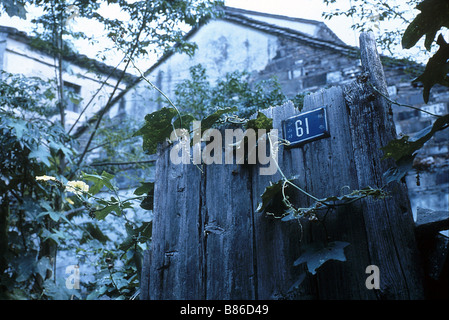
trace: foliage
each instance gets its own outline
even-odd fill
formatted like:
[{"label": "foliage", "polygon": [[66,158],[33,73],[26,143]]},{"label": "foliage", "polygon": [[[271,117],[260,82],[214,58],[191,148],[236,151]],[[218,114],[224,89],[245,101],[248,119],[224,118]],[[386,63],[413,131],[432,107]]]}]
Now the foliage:
[{"label": "foliage", "polygon": [[[412,168],[413,160],[417,153],[424,145],[428,141],[433,137],[436,132],[445,129],[449,126],[449,115],[447,114],[442,116],[438,116],[434,123],[420,131],[413,137],[404,136],[389,142],[383,149],[385,153],[385,158],[394,158],[396,162],[396,167],[391,168],[384,174],[388,182],[397,181],[403,178],[408,170]],[[404,48],[412,48],[425,34],[425,47],[429,51],[437,33],[442,27],[448,27],[447,17],[449,13],[449,6],[446,0],[424,0],[416,7],[421,11],[409,26],[402,37],[402,43]],[[436,84],[443,85],[449,87],[449,80],[448,76],[449,70],[449,46],[440,33],[436,42],[440,47],[438,51],[431,57],[427,63],[424,73],[414,80],[414,82],[422,82],[424,86],[423,95],[424,101],[428,103],[431,88]]]},{"label": "foliage", "polygon": [[275,216],[282,216],[289,210],[289,205],[283,200],[287,198],[283,196],[285,194],[285,190],[288,186],[284,182],[282,179],[275,183],[270,183],[270,185],[266,187],[261,197],[262,202],[257,206],[257,211],[267,214]]},{"label": "foliage", "polygon": [[145,116],[145,123],[143,127],[133,134],[136,136],[143,136],[143,150],[149,154],[155,154],[159,143],[163,142],[170,137],[171,132],[176,128],[172,125],[173,119],[177,114],[177,109],[165,107],[152,113]]},{"label": "foliage", "polygon": [[235,106],[238,110],[237,115],[240,117],[248,117],[254,114],[259,110],[265,109],[271,106],[280,105],[289,100],[282,92],[280,85],[275,78],[254,83],[252,83],[248,73],[244,72],[236,71],[226,74],[223,79],[218,79],[215,85],[211,85],[207,77],[207,70],[200,64],[190,68],[190,75],[191,79],[185,80],[177,85],[175,91],[175,104],[179,106],[181,111],[192,115],[198,118],[202,118],[218,109],[223,109]]},{"label": "foliage", "polygon": [[269,118],[264,114],[262,112],[258,112],[256,117],[257,118],[248,120],[245,125],[246,129],[255,129],[253,130],[260,129],[264,129],[267,131],[271,130],[273,127],[273,119]]},{"label": "foliage", "polygon": [[398,139],[395,139],[389,142],[386,146],[381,149],[384,151],[384,158],[393,158],[396,162],[396,167],[390,168],[384,175],[388,183],[394,181],[400,181],[413,166],[413,160],[418,152],[424,145],[428,141],[433,137],[436,132],[445,129],[449,126],[449,113],[447,115],[440,117],[431,125],[421,130],[412,137],[405,135]]},{"label": "foliage", "polygon": [[423,98],[426,103],[428,103],[431,89],[434,85],[439,84],[444,86],[449,87],[449,79],[448,75],[449,69],[449,45],[444,39],[441,33],[438,38],[437,43],[440,47],[438,51],[430,58],[423,73],[419,77],[414,80],[414,82],[422,82],[424,87],[423,92]]},{"label": "foliage", "polygon": [[25,8],[25,3],[24,1],[10,0],[2,0],[0,3],[1,3],[5,12],[11,17],[17,16],[18,17],[24,19],[26,18],[26,14],[27,12]]},{"label": "foliage", "polygon": [[[408,0],[399,2],[395,2],[379,0],[372,1],[366,0],[351,0],[349,8],[341,8],[338,4],[336,0],[323,0],[324,3],[330,7],[335,7],[332,11],[323,13],[322,16],[326,19],[330,19],[341,16],[349,17],[353,20],[351,28],[360,32],[373,31],[378,34],[377,43],[381,49],[393,54],[398,54],[399,49],[401,42],[401,36],[406,28],[410,23],[414,13],[411,9],[421,0]],[[399,53],[404,56],[404,51]]]},{"label": "foliage", "polygon": [[311,274],[316,274],[316,270],[323,264],[327,261],[331,260],[346,261],[346,257],[344,253],[344,248],[349,245],[349,243],[340,241],[335,241],[324,244],[322,243],[313,243],[309,245],[305,248],[305,252],[296,260],[293,265],[297,266],[306,262],[308,270]]},{"label": "foliage", "polygon": [[449,14],[449,2],[442,0],[427,0],[418,4],[415,8],[421,11],[409,25],[402,36],[402,45],[404,49],[409,49],[416,45],[416,44],[425,34],[425,40],[424,44],[426,49],[430,50],[433,42],[438,31],[443,27],[449,28],[449,22],[448,18]]},{"label": "foliage", "polygon": [[[60,295],[64,292],[57,293],[49,289],[55,284],[49,280],[52,268],[46,249],[49,242],[59,242],[62,235],[55,228],[55,224],[65,219],[63,211],[70,209],[69,203],[57,203],[56,200],[64,195],[64,189],[57,186],[47,189],[34,177],[49,172],[59,176],[58,169],[59,153],[71,157],[75,156],[74,143],[57,122],[53,123],[46,118],[55,111],[51,103],[55,97],[48,85],[37,79],[4,74],[0,86],[1,97],[0,114],[0,138],[2,146],[0,153],[0,190],[2,227],[0,256],[1,262],[0,275],[1,279],[0,294],[2,298],[48,298],[51,292]],[[53,206],[59,206],[60,210],[54,211]]]},{"label": "foliage", "polygon": [[[192,27],[209,19],[214,13],[213,8],[222,3],[218,1],[207,0],[175,1],[72,1],[74,2],[41,0],[19,1],[2,0],[3,7],[8,15],[26,19],[26,5],[34,5],[44,9],[44,14],[32,20],[36,27],[35,31],[42,40],[47,40],[46,44],[47,48],[59,53],[62,47],[54,40],[63,35],[67,40],[80,38],[89,39],[83,32],[73,31],[68,27],[71,19],[87,19],[100,23],[104,28],[108,38],[114,41],[116,47],[108,50],[118,50],[128,53],[134,53],[139,56],[154,52],[178,51],[192,54],[196,46],[192,43],[187,42],[184,38],[186,26]],[[112,18],[101,14],[101,9],[104,4],[118,6],[122,18]],[[139,40],[136,48],[136,36]]]}]

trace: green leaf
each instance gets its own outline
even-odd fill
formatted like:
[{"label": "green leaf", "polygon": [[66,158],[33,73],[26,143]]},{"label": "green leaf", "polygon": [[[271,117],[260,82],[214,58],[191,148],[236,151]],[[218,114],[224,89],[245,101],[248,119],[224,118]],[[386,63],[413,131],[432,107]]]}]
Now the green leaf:
[{"label": "green leaf", "polygon": [[384,152],[384,159],[389,158],[393,158],[397,162],[404,157],[409,157],[413,156],[416,151],[423,147],[426,142],[431,139],[436,132],[446,128],[449,123],[449,114],[448,114],[441,117],[437,118],[433,124],[423,129],[417,133],[411,138],[408,136],[404,136],[399,139],[395,139],[389,142],[386,146],[381,148]]},{"label": "green leaf", "polygon": [[153,210],[154,194],[154,182],[145,182],[147,183],[142,183],[142,185],[135,190],[134,193],[136,195],[142,195],[147,194],[147,195],[142,201],[140,205],[140,207],[146,210]]},{"label": "green leaf", "polygon": [[24,131],[27,130],[26,123],[27,125],[27,122],[23,120],[17,119],[11,119],[11,121],[9,121],[9,126],[11,126],[15,131],[17,139],[20,140],[22,139]]},{"label": "green leaf", "polygon": [[186,129],[190,129],[190,124],[195,120],[196,120],[194,116],[190,114],[182,115],[181,117],[179,114],[173,118],[172,121],[173,126],[178,129],[182,128]]},{"label": "green leaf", "polygon": [[51,141],[50,144],[50,148],[55,150],[63,152],[67,157],[72,157],[73,155],[73,151],[69,148],[68,148],[63,144],[59,142],[53,141]]},{"label": "green leaf", "polygon": [[152,194],[148,194],[148,196],[143,199],[140,205],[141,208],[147,210],[153,210],[154,204],[154,195]]},{"label": "green leaf", "polygon": [[37,262],[36,267],[36,272],[43,278],[41,279],[46,279],[47,273],[48,270],[52,271],[52,266],[50,262],[50,258],[48,257],[43,257]]},{"label": "green leaf", "polygon": [[69,99],[73,104],[77,105],[79,104],[81,100],[80,98],[76,98],[72,96],[70,96]]},{"label": "green leaf", "polygon": [[443,27],[449,28],[449,2],[446,0],[425,0],[416,6],[416,8],[421,11],[407,28],[402,37],[402,44],[403,48],[408,49],[412,48],[425,34],[425,46],[427,50],[429,50],[437,32]]},{"label": "green leaf", "polygon": [[66,238],[66,235],[62,232],[55,229],[51,230],[54,232],[52,232],[47,229],[43,229],[42,231],[42,235],[41,235],[44,241],[48,239],[52,239],[56,244],[60,245],[60,241],[58,240]]},{"label": "green leaf", "polygon": [[423,94],[423,98],[426,103],[428,103],[431,89],[435,84],[439,84],[444,86],[449,87],[449,79],[448,75],[449,71],[449,45],[444,39],[441,33],[438,38],[437,42],[440,47],[438,51],[429,59],[424,71],[420,76],[412,82],[420,82],[424,85]]},{"label": "green leaf", "polygon": [[81,244],[85,243],[86,239],[90,239],[89,235],[90,236],[99,241],[103,244],[110,240],[109,237],[104,234],[97,225],[90,222],[88,222],[82,224],[86,233],[89,233],[84,235],[80,241]]},{"label": "green leaf", "polygon": [[126,223],[125,227],[127,234],[127,236],[123,242],[119,246],[120,250],[126,251],[133,246],[139,242],[144,242],[148,241],[151,237],[152,233],[152,221],[147,222],[143,222],[140,227],[134,228],[130,224]]},{"label": "green leaf", "polygon": [[114,204],[112,205],[108,205],[106,206],[102,209],[95,212],[95,216],[98,220],[102,220],[110,213],[114,211],[115,212],[118,214],[120,214],[121,213],[120,208],[118,205]]},{"label": "green leaf", "polygon": [[15,280],[18,282],[22,282],[27,280],[33,273],[35,266],[36,262],[36,258],[34,255],[30,254],[25,254],[25,255],[18,257],[16,261],[17,263],[18,278]]},{"label": "green leaf", "polygon": [[143,225],[138,228],[139,232],[139,240],[140,242],[144,242],[150,239],[152,235],[152,221],[147,221],[149,222],[144,222],[141,224]]},{"label": "green leaf", "polygon": [[385,183],[388,183],[401,180],[413,166],[413,161],[418,150],[422,148],[425,143],[433,137],[435,133],[448,127],[449,123],[449,113],[436,119],[433,124],[423,129],[417,133],[411,138],[408,136],[404,136],[399,139],[395,139],[389,142],[386,146],[381,149],[384,151],[384,159],[388,158],[392,158],[396,161],[396,166],[388,169],[384,174]]},{"label": "green leaf", "polygon": [[25,20],[26,18],[26,14],[27,12],[25,8],[25,3],[21,1],[9,0],[2,0],[0,2],[3,6],[3,8],[7,14],[11,17],[17,16],[18,17]]},{"label": "green leaf", "polygon": [[305,279],[306,277],[306,273],[302,273],[295,282],[289,289],[288,292],[293,292],[299,288],[299,287]]},{"label": "green leaf", "polygon": [[58,222],[60,218],[61,214],[57,212],[53,211],[49,211],[48,213],[50,217],[53,221]]},{"label": "green leaf", "polygon": [[146,153],[151,154],[155,154],[157,150],[157,145],[163,142],[169,138],[174,128],[172,124],[172,119],[179,113],[173,108],[167,108],[165,107],[161,109],[145,116],[145,123],[143,127],[133,134],[133,137],[142,136],[143,140],[143,148]]},{"label": "green leaf", "polygon": [[344,253],[344,248],[350,243],[339,241],[334,241],[326,244],[320,243],[313,243],[308,246],[303,254],[294,262],[294,266],[297,266],[303,263],[307,264],[308,271],[313,274],[316,274],[316,270],[327,261],[331,260],[346,261],[346,257]]},{"label": "green leaf", "polygon": [[[275,215],[276,216],[280,216],[284,214],[288,210],[288,206],[284,203],[283,198],[282,189],[285,181],[281,179],[274,184],[270,182],[270,184],[265,190],[263,194],[261,195],[262,201],[257,207],[257,211]],[[285,186],[284,192],[288,196],[287,192],[288,188],[288,183]]]},{"label": "green leaf", "polygon": [[252,129],[256,130],[260,129],[264,129],[268,131],[272,129],[273,127],[273,119],[266,116],[262,112],[258,112],[257,118],[247,121],[246,126],[247,129]]},{"label": "green leaf", "polygon": [[43,146],[39,145],[40,146],[35,147],[30,153],[28,157],[31,159],[35,158],[39,160],[44,163],[48,168],[49,166],[50,168],[51,164],[49,160],[51,157],[51,155],[47,149]]},{"label": "green leaf", "polygon": [[134,191],[134,195],[138,195],[138,196],[146,194],[153,191],[154,187],[154,182],[145,182],[140,184],[142,185]]},{"label": "green leaf", "polygon": [[105,185],[109,190],[113,191],[114,187],[110,181],[110,180],[114,178],[114,175],[108,173],[104,171],[103,171],[101,175],[91,174],[87,174],[83,172],[82,173],[81,178],[84,180],[90,181],[94,183],[94,185],[89,187],[89,193],[93,195],[97,194]]}]

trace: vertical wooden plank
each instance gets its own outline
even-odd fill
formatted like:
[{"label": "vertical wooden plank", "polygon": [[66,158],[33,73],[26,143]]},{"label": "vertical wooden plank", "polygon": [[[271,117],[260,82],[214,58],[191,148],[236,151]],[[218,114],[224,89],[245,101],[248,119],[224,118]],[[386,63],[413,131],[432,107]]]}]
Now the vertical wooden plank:
[{"label": "vertical wooden plank", "polygon": [[[422,299],[422,278],[416,246],[413,225],[413,219],[405,183],[397,183],[386,188],[392,193],[392,197],[376,201],[368,198],[362,201],[366,231],[369,245],[370,263],[379,266],[381,276],[381,288],[378,292],[380,298],[395,299]],[[373,90],[372,86],[386,94],[386,86],[381,64],[375,45],[375,39],[371,33],[361,34],[360,41],[363,67],[367,75],[344,89],[349,112],[352,142],[358,175],[358,182],[360,187],[371,185],[380,187],[384,186],[383,173],[394,163],[383,159],[380,149],[396,136],[395,130],[388,103],[384,98]]]},{"label": "vertical wooden plank", "polygon": [[[329,124],[330,137],[307,144],[303,148],[305,165],[307,169],[305,190],[316,197],[321,199],[331,196],[340,196],[359,189],[355,164],[352,147],[350,126],[342,88],[334,87],[306,96],[304,103],[304,111],[312,110],[321,107],[326,107]],[[322,266],[317,273],[316,278],[317,291],[320,299],[375,299],[374,293],[366,288],[365,283],[366,276],[365,270],[369,263],[366,236],[364,230],[363,214],[359,203],[354,203],[329,210],[323,210],[319,214],[319,219],[323,220],[323,225],[315,222],[308,230],[308,241],[312,242],[343,241],[350,244],[344,249],[346,262],[329,261]],[[314,203],[309,198],[309,204]]]},{"label": "vertical wooden plank", "polygon": [[198,299],[202,297],[203,291],[200,285],[201,269],[201,241],[199,233],[200,205],[200,188],[201,172],[195,166],[187,165],[175,165],[170,162],[169,155],[169,148],[161,146],[156,166],[156,176],[152,244],[149,295],[150,299]]},{"label": "vertical wooden plank", "polygon": [[255,299],[254,286],[253,240],[251,192],[249,181],[249,171],[242,165],[228,164],[205,165],[206,177],[205,203],[207,212],[204,218],[205,244],[206,291],[205,299]]},{"label": "vertical wooden plank", "polygon": [[[293,263],[300,253],[301,230],[297,221],[285,222],[266,216],[262,213],[254,212],[254,238],[255,254],[257,265],[257,291],[258,299],[291,299],[295,298],[310,299],[314,297],[309,293],[300,297],[293,292],[289,290],[299,278],[303,272],[302,267],[294,267]],[[281,145],[278,152],[278,163],[286,176],[293,176],[299,174],[299,180],[304,182],[302,155],[299,149],[287,150]],[[270,182],[274,183],[280,180],[282,175],[278,172],[273,175],[260,175],[258,165],[253,170],[252,182],[254,211],[261,200],[261,195]],[[281,121],[298,113],[298,111],[290,101],[282,106],[269,108],[263,111],[265,115],[273,119],[273,128],[278,129],[279,137],[282,137]]]},{"label": "vertical wooden plank", "polygon": [[149,300],[149,289],[150,275],[151,255],[151,251],[146,249],[143,253],[142,269],[141,273],[140,288],[140,295],[139,299],[142,300]]}]

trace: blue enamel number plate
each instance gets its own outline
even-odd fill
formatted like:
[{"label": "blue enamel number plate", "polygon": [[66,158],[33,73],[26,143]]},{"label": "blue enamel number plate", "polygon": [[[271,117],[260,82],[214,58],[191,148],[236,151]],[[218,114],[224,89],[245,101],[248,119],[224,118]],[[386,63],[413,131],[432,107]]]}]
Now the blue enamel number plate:
[{"label": "blue enamel number plate", "polygon": [[283,126],[284,138],[290,142],[290,146],[299,146],[312,141],[330,136],[329,131],[325,106],[317,109],[299,114],[283,121]]}]

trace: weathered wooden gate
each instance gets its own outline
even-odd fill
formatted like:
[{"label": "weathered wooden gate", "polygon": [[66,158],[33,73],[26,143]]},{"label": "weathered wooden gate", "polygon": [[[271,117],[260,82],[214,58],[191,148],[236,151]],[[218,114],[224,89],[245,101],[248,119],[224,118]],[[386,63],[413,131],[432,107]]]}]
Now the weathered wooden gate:
[{"label": "weathered wooden gate", "polygon": [[[256,211],[262,193],[269,183],[280,180],[279,174],[268,176],[259,175],[258,165],[203,165],[202,171],[192,164],[171,164],[169,156],[169,147],[160,147],[156,168],[155,194],[152,247],[144,262],[141,292],[142,299],[422,299],[422,281],[414,234],[414,225],[405,183],[391,186],[392,197],[376,200],[368,197],[336,209],[327,218],[325,235],[322,227],[310,221],[301,221],[302,229],[296,220],[285,222],[268,217]],[[341,194],[343,190],[355,190],[370,186],[383,186],[383,174],[393,163],[382,159],[383,154],[380,148],[396,136],[389,104],[372,86],[387,95],[386,84],[373,37],[369,34],[361,34],[361,55],[365,76],[345,87],[334,87],[306,96],[302,112],[326,105],[330,137],[312,142],[298,148],[280,148],[278,162],[286,176],[297,176],[296,184],[319,198]],[[330,261],[322,265],[315,275],[307,273],[305,265],[293,266],[294,262],[303,252],[307,244],[325,240],[326,235],[331,239],[351,243],[344,250],[347,261]],[[282,137],[281,121],[299,113],[291,103],[265,110]],[[368,276],[365,271],[368,265],[378,266],[380,275],[380,289],[368,289],[365,283]],[[291,200],[304,208],[312,203],[309,198],[299,193]],[[306,278],[296,289],[292,287],[304,273]]]}]

